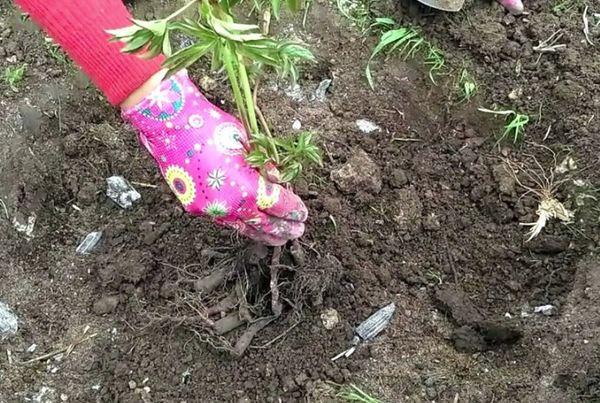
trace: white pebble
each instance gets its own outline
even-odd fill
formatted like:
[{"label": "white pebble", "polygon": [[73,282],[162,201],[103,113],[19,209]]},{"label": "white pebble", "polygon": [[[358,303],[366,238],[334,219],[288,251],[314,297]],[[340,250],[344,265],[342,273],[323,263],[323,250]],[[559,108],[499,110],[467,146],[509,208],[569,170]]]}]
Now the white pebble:
[{"label": "white pebble", "polygon": [[300,130],[302,126],[302,125],[300,121],[301,120],[295,119],[292,125],[292,129],[296,130]]},{"label": "white pebble", "polygon": [[376,131],[380,131],[381,129],[379,126],[372,122],[368,120],[364,119],[358,119],[357,121],[356,119],[356,124],[361,132],[366,133],[370,133]]}]

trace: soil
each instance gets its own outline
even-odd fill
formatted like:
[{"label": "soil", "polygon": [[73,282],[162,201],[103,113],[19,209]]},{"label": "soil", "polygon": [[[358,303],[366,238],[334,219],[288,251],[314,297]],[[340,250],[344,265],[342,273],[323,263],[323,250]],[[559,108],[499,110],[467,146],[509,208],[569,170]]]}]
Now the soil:
[{"label": "soil", "polygon": [[[0,68],[25,63],[28,71],[16,92],[0,83],[0,199],[7,209],[0,208],[0,300],[10,306],[20,318],[18,333],[0,345],[0,401],[159,401],[335,401],[335,384],[355,384],[383,401],[489,402],[494,401],[553,402],[600,401],[600,275],[598,206],[594,197],[600,181],[597,165],[600,142],[600,66],[595,48],[586,43],[582,30],[583,2],[573,1],[573,8],[559,13],[548,1],[527,1],[528,16],[511,17],[495,3],[468,1],[462,13],[439,13],[410,2],[373,3],[374,10],[420,29],[446,56],[446,71],[432,83],[421,59],[382,58],[373,63],[375,90],[368,88],[363,72],[375,40],[342,17],[333,3],[313,1],[304,29],[301,16],[286,17],[275,26],[306,41],[319,61],[303,70],[301,100],[275,81],[264,83],[258,97],[261,108],[278,133],[291,132],[294,121],[318,133],[325,160],[324,167],[311,170],[294,186],[312,212],[301,244],[305,259],[287,279],[303,293],[302,306],[286,307],[281,317],[257,334],[246,354],[237,359],[216,349],[186,326],[162,320],[177,313],[178,275],[203,276],[218,268],[213,251],[230,258],[246,247],[246,242],[202,219],[185,215],[132,131],[72,64],[53,49],[31,22],[21,17],[7,0],[0,1]],[[558,163],[568,153],[579,166],[559,189],[556,197],[577,214],[569,226],[552,219],[535,240],[525,243],[527,229],[518,224],[536,220],[537,200],[507,173],[505,158],[531,170],[554,171],[554,152]],[[353,328],[382,306],[394,301],[397,312],[387,330],[348,357],[333,362],[329,359],[348,347]],[[524,144],[517,147],[496,145],[495,135],[502,132],[503,119],[476,111],[478,107],[514,109],[530,115]],[[126,177],[143,196],[130,210],[122,210],[105,196],[105,177],[117,174]],[[212,100],[231,110],[230,98],[220,76],[200,67],[191,72]],[[468,102],[458,102],[455,80],[464,65],[478,81],[479,94]],[[151,19],[175,7],[171,2],[139,0],[134,2],[134,15]],[[103,230],[101,245],[89,256],[76,255],[74,250],[87,233]],[[540,55],[533,48],[560,28],[565,50]],[[309,97],[322,79],[334,80],[323,102]],[[365,118],[380,127],[368,133],[361,132],[355,122]],[[13,224],[26,222],[36,219],[30,239]],[[321,313],[329,315],[335,309],[340,322],[323,326]],[[67,352],[25,364],[21,363],[71,345]],[[554,305],[555,315],[533,313],[534,306]],[[598,3],[590,2],[588,15],[599,12]],[[573,180],[584,181],[585,187],[572,185]],[[597,28],[591,39],[600,42]]]}]

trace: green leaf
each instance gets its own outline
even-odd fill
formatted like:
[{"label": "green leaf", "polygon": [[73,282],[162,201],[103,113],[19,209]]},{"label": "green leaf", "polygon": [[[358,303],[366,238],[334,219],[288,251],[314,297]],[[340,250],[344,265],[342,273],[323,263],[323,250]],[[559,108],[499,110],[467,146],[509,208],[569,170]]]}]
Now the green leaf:
[{"label": "green leaf", "polygon": [[151,42],[153,38],[153,34],[149,31],[145,30],[141,30],[133,36],[121,50],[121,52],[126,53],[134,53],[140,50],[146,46]]},{"label": "green leaf", "polygon": [[371,88],[374,89],[374,81],[371,72],[370,64],[367,64],[367,66],[365,70],[365,74],[368,82]]},{"label": "green leaf", "polygon": [[376,23],[379,25],[393,26],[397,23],[392,18],[382,17],[378,18],[375,18]]},{"label": "green leaf", "polygon": [[142,20],[132,19],[133,23],[138,26],[149,30],[158,35],[162,36],[166,30],[167,26],[167,20],[160,20],[146,21]]},{"label": "green leaf", "polygon": [[407,29],[403,28],[392,30],[386,32],[382,35],[380,40],[374,49],[372,53],[371,58],[372,58],[382,51],[386,47],[392,43],[400,40],[407,35]]},{"label": "green leaf", "polygon": [[258,31],[259,29],[260,28],[256,25],[248,24],[243,24],[232,22],[224,21],[220,20],[222,25],[227,29],[231,31],[247,32],[250,31]]},{"label": "green leaf", "polygon": [[183,69],[188,67],[210,51],[213,47],[214,43],[199,43],[180,50],[165,60],[163,67],[168,68],[170,73]]},{"label": "green leaf", "polygon": [[167,31],[164,36],[162,46],[162,53],[166,56],[168,57],[171,56],[172,52],[172,48],[171,46],[170,39],[168,31]]},{"label": "green leaf", "polygon": [[261,33],[247,34],[239,34],[229,31],[224,24],[224,21],[215,18],[211,18],[210,24],[218,35],[224,38],[229,39],[233,41],[240,42],[244,42],[258,40],[265,38]]},{"label": "green leaf", "polygon": [[297,12],[302,8],[303,4],[303,0],[286,0],[287,6],[289,9],[290,10],[295,13]]},{"label": "green leaf", "polygon": [[281,6],[281,0],[271,0],[271,9],[276,19],[279,19]]},{"label": "green leaf", "polygon": [[116,29],[106,30],[104,31],[115,38],[111,38],[111,40],[119,40],[117,39],[133,36],[134,34],[142,29],[139,26],[133,25],[130,26]]}]

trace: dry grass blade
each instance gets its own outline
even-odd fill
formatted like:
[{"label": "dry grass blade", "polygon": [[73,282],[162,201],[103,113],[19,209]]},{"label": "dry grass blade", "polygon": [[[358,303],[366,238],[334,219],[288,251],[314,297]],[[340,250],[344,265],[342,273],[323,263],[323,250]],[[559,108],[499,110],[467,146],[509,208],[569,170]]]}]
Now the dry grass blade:
[{"label": "dry grass blade", "polygon": [[593,42],[592,42],[590,38],[589,27],[589,21],[587,16],[588,6],[586,5],[584,9],[582,17],[584,26],[583,30],[585,37],[586,41],[592,46],[595,46]]},{"label": "dry grass blade", "polygon": [[97,336],[97,333],[95,333],[85,336],[89,327],[84,330],[84,337],[80,338],[81,339],[76,340],[69,345],[65,347],[57,349],[48,353],[31,359],[20,363],[22,365],[26,365],[35,362],[43,361],[63,353],[70,354],[76,346],[85,342]]}]

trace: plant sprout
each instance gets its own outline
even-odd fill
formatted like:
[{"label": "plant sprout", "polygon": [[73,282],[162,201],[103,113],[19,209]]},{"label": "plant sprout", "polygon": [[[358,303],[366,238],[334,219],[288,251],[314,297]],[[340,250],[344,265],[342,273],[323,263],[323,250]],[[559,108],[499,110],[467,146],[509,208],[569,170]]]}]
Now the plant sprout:
[{"label": "plant sprout", "polygon": [[365,74],[371,88],[374,88],[374,84],[370,66],[371,61],[378,55],[383,52],[389,54],[397,50],[404,60],[415,57],[418,53],[423,52],[425,63],[429,68],[429,76],[431,81],[435,84],[435,76],[445,66],[445,60],[441,51],[432,44],[424,39],[414,28],[399,27],[395,28],[396,24],[394,20],[390,18],[376,18],[371,28],[381,31],[381,35],[377,44],[373,50],[366,67]]},{"label": "plant sprout", "polygon": [[[297,63],[314,60],[312,53],[298,42],[287,40],[277,40],[261,33],[257,25],[235,23],[230,8],[238,2],[234,0],[192,0],[166,18],[152,21],[132,20],[133,25],[125,28],[107,31],[113,36],[113,40],[124,42],[123,52],[139,54],[143,57],[153,57],[161,53],[167,56],[164,66],[168,69],[170,74],[188,67],[204,57],[210,57],[213,70],[222,70],[226,72],[237,110],[246,129],[250,134],[252,149],[248,159],[249,163],[256,167],[263,167],[268,163],[273,163],[280,171],[282,181],[292,181],[302,170],[302,165],[308,163],[322,163],[317,147],[312,143],[313,135],[302,134],[297,139],[272,137],[264,119],[260,119],[263,127],[259,128],[256,106],[251,84],[250,69],[259,73],[266,68],[271,68],[283,79],[288,78],[295,82],[299,75]],[[169,37],[176,32],[184,34],[194,39],[191,44],[173,52]],[[198,15],[196,19],[185,18],[176,20],[181,14],[193,5],[197,5]]]},{"label": "plant sprout", "polygon": [[485,113],[489,113],[497,115],[502,115],[506,117],[506,122],[503,133],[498,136],[498,143],[511,139],[513,144],[522,143],[524,139],[525,127],[528,123],[530,119],[528,115],[518,113],[512,110],[503,110],[497,111],[484,108],[479,108],[478,110]]},{"label": "plant sprout", "polygon": [[3,78],[5,82],[13,91],[17,92],[18,90],[17,85],[23,80],[26,69],[26,65],[25,64],[16,67],[10,66],[6,67]]},{"label": "plant sprout", "polygon": [[337,397],[345,401],[349,402],[372,403],[383,403],[378,399],[373,397],[368,394],[355,385],[351,383],[350,385],[342,387],[338,393],[337,392]]},{"label": "plant sprout", "polygon": [[467,69],[462,69],[458,82],[458,89],[460,94],[461,102],[464,101],[468,102],[475,94],[478,89],[477,83],[468,71]]}]

